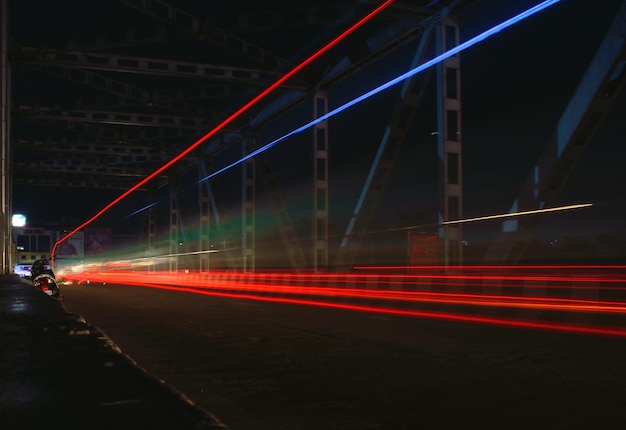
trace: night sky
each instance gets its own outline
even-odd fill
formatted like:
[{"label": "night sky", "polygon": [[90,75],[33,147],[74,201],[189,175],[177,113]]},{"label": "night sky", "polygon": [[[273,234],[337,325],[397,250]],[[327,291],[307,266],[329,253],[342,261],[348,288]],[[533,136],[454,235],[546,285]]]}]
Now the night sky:
[{"label": "night sky", "polygon": [[[515,194],[529,175],[533,163],[553,132],[559,118],[622,2],[603,2],[603,8],[590,8],[588,2],[566,0],[526,22],[466,53],[464,96],[465,101],[464,118],[465,131],[464,152],[466,217],[480,216],[484,207],[494,208],[496,213],[508,210]],[[624,218],[620,215],[626,208],[626,201],[619,189],[626,184],[623,162],[626,153],[624,141],[626,107],[623,94],[576,167],[558,204],[593,203],[593,208],[579,212],[544,217],[544,230],[547,235],[608,233],[626,229]],[[469,105],[470,101],[484,100]]]}]

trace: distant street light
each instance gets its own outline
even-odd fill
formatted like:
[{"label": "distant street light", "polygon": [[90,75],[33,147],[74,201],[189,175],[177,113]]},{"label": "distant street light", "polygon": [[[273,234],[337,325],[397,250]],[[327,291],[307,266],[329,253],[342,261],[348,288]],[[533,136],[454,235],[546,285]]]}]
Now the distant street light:
[{"label": "distant street light", "polygon": [[14,214],[12,217],[12,226],[15,227],[24,227],[26,224],[26,219],[25,215],[21,214]]}]

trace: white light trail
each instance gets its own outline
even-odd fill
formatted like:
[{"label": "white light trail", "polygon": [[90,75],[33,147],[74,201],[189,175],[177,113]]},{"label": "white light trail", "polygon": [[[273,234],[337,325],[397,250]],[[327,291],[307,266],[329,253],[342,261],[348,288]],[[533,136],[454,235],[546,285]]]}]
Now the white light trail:
[{"label": "white light trail", "polygon": [[577,204],[557,207],[532,210],[516,212],[486,216],[462,219],[459,220],[447,221],[440,223],[440,225],[444,225],[457,224],[478,221],[506,218],[527,215],[568,210],[583,208],[592,206],[592,203],[586,203],[582,204]]}]

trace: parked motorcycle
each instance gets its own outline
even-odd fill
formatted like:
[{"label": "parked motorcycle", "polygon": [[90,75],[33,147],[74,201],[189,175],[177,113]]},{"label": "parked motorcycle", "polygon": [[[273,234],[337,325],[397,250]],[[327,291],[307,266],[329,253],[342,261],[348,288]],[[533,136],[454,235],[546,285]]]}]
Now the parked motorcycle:
[{"label": "parked motorcycle", "polygon": [[33,263],[31,270],[31,276],[34,287],[39,289],[51,296],[58,298],[60,295],[59,287],[54,274],[49,263],[45,260],[38,260]]}]

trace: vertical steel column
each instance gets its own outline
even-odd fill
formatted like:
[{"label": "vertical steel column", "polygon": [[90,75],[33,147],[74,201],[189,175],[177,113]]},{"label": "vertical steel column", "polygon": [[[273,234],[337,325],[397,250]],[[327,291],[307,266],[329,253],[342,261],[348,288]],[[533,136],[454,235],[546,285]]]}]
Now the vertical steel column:
[{"label": "vertical steel column", "polygon": [[8,56],[8,0],[1,0],[0,9],[0,27],[1,35],[0,72],[1,76],[0,83],[0,116],[1,163],[0,198],[1,202],[0,215],[0,227],[1,233],[0,240],[2,273],[7,274],[11,272],[13,263],[12,227],[11,223],[12,209],[11,157],[10,138],[10,70]]},{"label": "vertical steel column", "polygon": [[[156,227],[156,222],[154,218],[154,212],[152,208],[150,208],[147,215],[148,219],[147,220],[147,257],[152,259],[155,255]],[[152,272],[155,271],[155,264],[151,262],[151,263],[148,267],[148,271]]]},{"label": "vertical steel column", "polygon": [[[198,184],[199,200],[199,219],[198,250],[200,251],[199,258],[199,271],[209,271],[210,267],[210,253],[210,195],[209,188],[210,186],[208,181],[203,181]],[[200,180],[206,176],[205,174],[206,170],[203,166],[204,160],[200,159],[198,162],[198,174]]]},{"label": "vertical steel column", "polygon": [[[313,177],[314,175],[313,208],[314,213],[312,229],[313,243],[313,269],[316,270],[326,269],[328,265],[328,194],[329,187],[328,176],[328,121],[324,120],[316,124],[313,130],[314,156]],[[318,91],[314,98],[314,120],[327,113],[328,107],[328,97],[326,92],[322,91]]]},{"label": "vertical steel column", "polygon": [[171,176],[168,180],[170,193],[169,198],[169,233],[170,231],[169,240],[169,256],[168,258],[170,271],[177,271],[178,269],[179,238],[179,218],[180,214],[177,202],[177,193],[179,189],[178,184],[178,177]]},{"label": "vertical steel column", "polygon": [[[150,259],[151,263],[148,267],[148,271],[153,272],[155,269],[155,265],[152,261],[152,258],[155,257],[156,239],[156,221],[153,207],[150,207],[147,211],[144,221],[145,225],[145,231],[147,243],[146,255],[145,256]],[[152,204],[155,199],[155,193],[154,189],[150,189],[148,193],[149,197],[148,204]]]},{"label": "vertical steel column", "polygon": [[[244,272],[255,272],[255,172],[255,163],[254,158],[250,158],[243,163],[242,170],[242,251],[243,266],[242,268]],[[250,150],[256,146],[257,136],[250,136],[242,140],[243,154],[244,158],[248,154]]]},{"label": "vertical steel column", "polygon": [[[445,60],[437,66],[438,135],[439,179],[439,223],[461,219],[463,215],[462,210],[463,205],[462,194],[462,144],[461,119],[460,57],[458,54]],[[441,226],[439,232],[441,247],[442,265],[455,265],[462,264],[463,259],[462,246],[462,229],[461,224]],[[459,45],[459,29],[457,17],[449,16],[437,30],[437,55]]]}]

